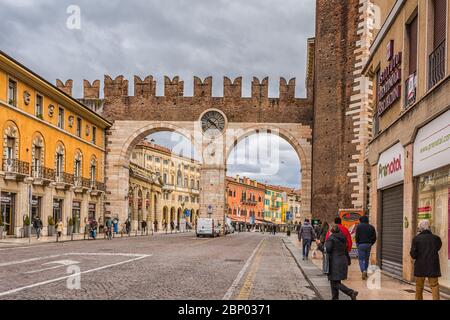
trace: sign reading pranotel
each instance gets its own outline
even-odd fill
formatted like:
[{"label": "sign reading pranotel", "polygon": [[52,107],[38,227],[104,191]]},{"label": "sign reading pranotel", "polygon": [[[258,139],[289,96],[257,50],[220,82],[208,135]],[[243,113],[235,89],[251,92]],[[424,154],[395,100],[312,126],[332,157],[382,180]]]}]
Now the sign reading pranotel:
[{"label": "sign reading pranotel", "polygon": [[379,160],[377,167],[377,184],[378,190],[395,184],[404,180],[404,148],[400,142],[392,147],[381,154]]},{"label": "sign reading pranotel", "polygon": [[414,154],[413,171],[414,177],[450,164],[450,110],[449,110],[419,130],[414,143]]}]

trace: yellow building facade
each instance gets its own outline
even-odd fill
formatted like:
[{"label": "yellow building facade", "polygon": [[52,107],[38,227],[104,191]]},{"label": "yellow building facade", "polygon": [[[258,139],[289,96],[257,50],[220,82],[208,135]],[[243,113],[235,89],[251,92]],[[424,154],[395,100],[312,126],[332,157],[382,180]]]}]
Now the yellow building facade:
[{"label": "yellow building facade", "polygon": [[2,134],[1,149],[0,187],[1,197],[1,221],[5,235],[19,237],[24,235],[24,222],[27,215],[40,216],[44,226],[44,236],[48,231],[51,218],[55,221],[62,220],[66,234],[69,223],[75,226],[68,231],[84,232],[83,228],[89,216],[99,218],[103,216],[105,147],[105,131],[111,124],[89,109],[13,59],[0,51],[0,129]]}]

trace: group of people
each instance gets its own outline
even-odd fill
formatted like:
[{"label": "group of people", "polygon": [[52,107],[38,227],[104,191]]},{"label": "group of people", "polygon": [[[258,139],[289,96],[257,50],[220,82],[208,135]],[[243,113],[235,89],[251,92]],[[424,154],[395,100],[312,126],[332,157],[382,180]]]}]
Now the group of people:
[{"label": "group of people", "polygon": [[[342,281],[348,279],[348,268],[351,264],[350,252],[353,246],[352,236],[347,228],[343,226],[341,218],[337,217],[331,227],[327,222],[313,227],[307,218],[304,223],[298,230],[298,238],[302,243],[303,260],[308,260],[312,242],[316,243],[316,249],[323,253],[323,270],[328,276],[331,286],[332,300],[339,300],[339,291],[349,296],[352,300],[356,300],[358,292],[345,286]],[[440,299],[438,278],[441,277],[439,254],[442,244],[441,239],[432,233],[429,221],[424,220],[419,223],[417,236],[413,239],[411,247],[410,254],[414,261],[414,275],[416,279],[416,300],[423,300],[424,282],[428,278],[434,301]],[[361,216],[355,231],[355,240],[357,248],[359,265],[362,280],[367,280],[371,250],[377,239],[376,229],[370,224],[368,216]]]},{"label": "group of people", "polygon": [[[37,216],[33,219],[33,223],[32,224],[34,229],[35,229],[37,240],[40,240],[41,238],[41,233],[43,226],[42,220],[41,220],[39,216]],[[55,226],[58,238],[62,236],[63,228],[63,224],[61,218],[56,224]]]}]

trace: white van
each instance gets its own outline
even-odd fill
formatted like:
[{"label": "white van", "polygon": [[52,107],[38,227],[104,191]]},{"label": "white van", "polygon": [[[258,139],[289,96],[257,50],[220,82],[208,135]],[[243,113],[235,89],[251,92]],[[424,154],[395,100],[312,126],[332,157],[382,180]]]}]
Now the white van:
[{"label": "white van", "polygon": [[202,236],[211,236],[213,237],[220,236],[220,226],[218,222],[211,218],[198,218],[197,221],[196,235],[197,237]]}]

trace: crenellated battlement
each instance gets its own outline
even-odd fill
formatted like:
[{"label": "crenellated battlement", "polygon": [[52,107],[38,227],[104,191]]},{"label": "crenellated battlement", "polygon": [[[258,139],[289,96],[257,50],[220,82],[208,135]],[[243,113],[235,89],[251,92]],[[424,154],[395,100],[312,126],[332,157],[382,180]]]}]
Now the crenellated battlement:
[{"label": "crenellated battlement", "polygon": [[[128,97],[129,87],[129,82],[122,74],[113,79],[110,75],[104,75],[104,88],[103,90],[105,99],[112,99]],[[151,74],[143,79],[135,74],[134,79],[134,97],[147,98],[156,97],[157,82]],[[164,97],[171,99],[185,97],[184,87],[184,83],[178,75],[172,78],[164,76]],[[233,80],[225,76],[223,79],[223,99],[243,99],[242,92],[243,77],[238,77]],[[193,79],[193,98],[213,98],[213,78],[210,76],[203,80],[195,76]],[[265,99],[269,99],[269,78],[266,77],[261,80],[254,76],[251,85],[251,98],[260,100]],[[293,78],[288,81],[282,77],[279,82],[279,100],[284,101],[295,99],[296,79]],[[91,83],[89,80],[83,80],[83,99],[100,99],[100,80],[95,80]],[[72,95],[73,84],[73,80],[69,79],[64,84],[61,80],[57,79],[56,86],[67,94]]]}]

